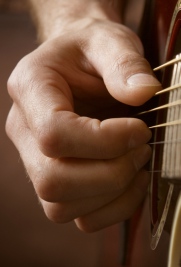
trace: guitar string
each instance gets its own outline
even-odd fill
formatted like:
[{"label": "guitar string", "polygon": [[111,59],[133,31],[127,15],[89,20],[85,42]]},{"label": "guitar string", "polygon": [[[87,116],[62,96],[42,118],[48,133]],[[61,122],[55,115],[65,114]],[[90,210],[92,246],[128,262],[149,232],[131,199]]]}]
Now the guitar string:
[{"label": "guitar string", "polygon": [[155,96],[158,95],[168,92],[169,92],[173,90],[177,89],[181,87],[181,84],[178,84],[171,86],[159,91],[155,94]]},{"label": "guitar string", "polygon": [[180,56],[179,58],[176,58],[169,61],[153,69],[155,71],[161,70],[162,69],[168,66],[170,66],[181,61],[181,60]]},{"label": "guitar string", "polygon": [[[148,143],[148,145],[152,146],[153,145],[158,145],[171,144],[169,145],[181,143],[181,139],[175,139],[177,140],[173,140],[161,141]],[[150,169],[152,170],[147,170],[148,173],[160,173],[164,171],[162,170],[158,170]]]},{"label": "guitar string", "polygon": [[[139,113],[139,115],[162,109],[171,107],[176,106],[181,104],[181,100],[178,100],[171,103],[165,105],[159,106],[161,107],[154,108],[150,110]],[[168,66],[172,65],[181,61],[181,58],[175,58],[170,61],[166,62],[166,63],[161,65],[154,69],[154,71],[160,70]],[[169,122],[149,127],[151,129],[161,127],[165,127],[173,125],[181,125],[181,120],[177,120],[175,121]],[[171,144],[176,143],[176,144],[181,142],[181,139],[178,139],[174,140],[160,141],[149,143],[149,145],[156,145]],[[176,84],[172,86],[171,86],[160,91],[155,94],[155,95],[159,95],[179,88],[180,86],[181,88],[181,84]],[[152,169],[147,171],[149,172],[147,173],[161,173],[164,171],[162,170],[156,170]]]},{"label": "guitar string", "polygon": [[166,104],[152,109],[138,113],[137,115],[141,115],[149,113],[155,111],[163,109],[168,108],[175,106],[181,105],[181,99],[178,100],[171,103]]},{"label": "guitar string", "polygon": [[[181,87],[181,84],[175,84],[177,85],[173,85],[169,87],[165,88],[164,89],[159,91],[160,92],[155,93],[155,96],[161,94],[172,91],[173,90],[177,89]],[[166,63],[161,65],[156,68],[152,69],[155,71],[159,70],[173,64],[181,61],[181,58],[177,58],[172,60],[171,60]],[[140,115],[151,111],[144,111],[138,114],[136,115]],[[153,109],[153,111],[155,110],[157,109]],[[156,108],[158,109],[161,107]],[[172,104],[170,103],[169,103],[170,105]]]},{"label": "guitar string", "polygon": [[[168,108],[174,106],[179,105],[181,104],[181,100],[178,100],[171,103],[166,104],[159,107],[154,108],[150,110],[144,111],[140,113],[137,114],[137,116],[140,115],[145,114],[150,112],[159,110],[164,108]],[[181,61],[181,58],[176,58],[169,61],[164,64],[161,65],[154,69],[154,71],[156,71],[166,67],[172,65]],[[160,124],[149,127],[150,129],[154,128],[163,127],[174,125],[177,125],[181,124],[181,120],[176,120],[171,122]],[[160,94],[165,92],[169,92],[170,91],[178,88],[181,87],[181,84],[177,84],[172,86],[171,86],[162,90],[162,91],[157,92],[156,94]]]},{"label": "guitar string", "polygon": [[175,144],[180,143],[181,143],[181,137],[180,139],[170,140],[163,141],[151,142],[147,144],[150,145],[155,145],[168,144],[172,144],[177,143]]},{"label": "guitar string", "polygon": [[176,125],[181,125],[181,120],[177,120],[173,121],[165,123],[154,125],[149,127],[150,129],[164,127]]},{"label": "guitar string", "polygon": [[[156,170],[152,169],[154,170],[147,170],[147,172],[152,174],[153,173],[163,173],[163,170]],[[167,174],[171,173],[173,172],[169,172],[167,169]]]}]

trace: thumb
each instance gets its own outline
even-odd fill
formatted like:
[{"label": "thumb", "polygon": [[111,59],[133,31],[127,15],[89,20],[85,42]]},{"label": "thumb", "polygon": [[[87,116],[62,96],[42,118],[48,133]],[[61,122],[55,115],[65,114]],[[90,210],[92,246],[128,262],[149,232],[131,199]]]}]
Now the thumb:
[{"label": "thumb", "polygon": [[142,104],[151,98],[157,91],[161,89],[161,85],[155,77],[153,72],[148,62],[143,56],[143,50],[142,45],[137,35],[127,28],[119,24],[119,32],[117,28],[116,31],[106,35],[106,40],[102,37],[102,43],[101,50],[99,46],[99,52],[96,53],[96,57],[92,56],[92,62],[94,67],[102,77],[107,88],[109,92],[113,97],[119,101],[129,105],[137,106]]}]

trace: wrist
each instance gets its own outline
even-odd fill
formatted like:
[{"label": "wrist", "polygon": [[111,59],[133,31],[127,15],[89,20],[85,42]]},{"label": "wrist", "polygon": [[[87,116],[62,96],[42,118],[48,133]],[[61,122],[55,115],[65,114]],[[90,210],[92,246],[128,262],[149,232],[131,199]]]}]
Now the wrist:
[{"label": "wrist", "polygon": [[72,0],[71,3],[66,0],[55,0],[51,1],[45,0],[29,0],[33,8],[33,16],[36,22],[40,42],[43,42],[65,33],[65,32],[78,30],[82,27],[85,27],[93,21],[96,20],[107,20],[121,23],[121,7],[123,1],[117,0]]}]

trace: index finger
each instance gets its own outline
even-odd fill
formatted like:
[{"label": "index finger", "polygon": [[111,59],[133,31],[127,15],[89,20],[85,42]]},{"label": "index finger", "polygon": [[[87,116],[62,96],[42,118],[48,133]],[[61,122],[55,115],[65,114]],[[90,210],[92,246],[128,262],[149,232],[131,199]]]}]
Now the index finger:
[{"label": "index finger", "polygon": [[151,138],[151,132],[143,122],[139,120],[130,118],[114,119],[108,119],[101,122],[99,120],[86,117],[81,117],[73,112],[73,102],[70,89],[67,83],[61,75],[45,67],[34,67],[24,73],[24,75],[18,83],[18,88],[19,94],[16,93],[16,101],[20,107],[33,134],[41,150],[46,156],[53,157],[68,157],[105,159],[114,158],[122,155],[129,150],[146,142]]}]

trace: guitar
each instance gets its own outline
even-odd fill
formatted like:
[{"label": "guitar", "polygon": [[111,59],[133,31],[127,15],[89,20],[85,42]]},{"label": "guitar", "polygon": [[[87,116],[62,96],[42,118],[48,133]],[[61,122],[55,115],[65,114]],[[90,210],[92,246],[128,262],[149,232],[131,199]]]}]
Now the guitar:
[{"label": "guitar", "polygon": [[[158,75],[165,89],[159,92],[156,102],[151,102],[152,108],[143,113],[148,115],[147,121],[153,123],[152,117],[156,118],[153,126],[154,132],[152,143],[153,149],[153,158],[150,168],[152,179],[150,194],[150,250],[159,251],[164,247],[164,254],[154,253],[152,256],[156,255],[154,265],[155,266],[181,267],[181,197],[180,193],[181,185],[181,125],[181,57],[181,1],[164,1],[158,0],[156,1],[147,1],[147,5],[152,4],[148,7],[151,9],[149,20],[151,21],[149,33],[149,36],[144,36],[145,47],[147,47],[146,54],[153,67],[158,64],[168,63],[156,69],[161,71]],[[149,57],[155,55],[154,61]],[[141,266],[136,263],[132,266]],[[160,241],[164,239],[164,245]],[[142,266],[150,266],[148,263]]]},{"label": "guitar", "polygon": [[[158,66],[155,73],[162,83],[164,89],[156,96],[140,109],[145,111],[140,113],[140,118],[146,121],[149,127],[153,129],[153,139],[151,143],[153,150],[153,156],[149,169],[152,180],[149,194],[143,205],[140,209],[130,221],[121,224],[124,234],[120,239],[120,226],[112,230],[112,236],[118,236],[115,240],[112,244],[116,252],[111,255],[117,258],[112,265],[107,265],[104,261],[104,267],[121,267],[125,266],[134,267],[181,267],[181,172],[181,0],[148,0],[145,4],[145,10],[143,18],[145,28],[141,29],[142,40],[145,48],[145,54],[153,69]],[[109,229],[109,237],[106,242],[109,243],[111,234],[111,229]]]}]

